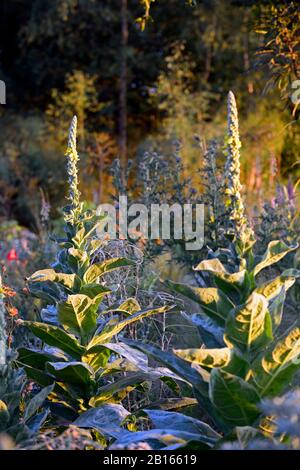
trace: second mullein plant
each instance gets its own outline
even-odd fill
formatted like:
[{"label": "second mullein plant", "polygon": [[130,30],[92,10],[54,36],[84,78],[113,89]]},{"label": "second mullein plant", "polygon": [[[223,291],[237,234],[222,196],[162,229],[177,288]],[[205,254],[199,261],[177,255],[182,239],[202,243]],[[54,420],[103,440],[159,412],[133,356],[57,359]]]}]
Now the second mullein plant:
[{"label": "second mullein plant", "polygon": [[142,311],[137,301],[133,298],[126,299],[119,305],[111,305],[107,303],[111,290],[105,281],[105,275],[115,270],[132,266],[134,261],[124,258],[110,258],[100,262],[95,261],[97,251],[104,242],[97,237],[97,226],[104,221],[93,212],[84,210],[78,189],[77,166],[79,158],[76,149],[76,116],[71,125],[66,156],[69,187],[69,204],[64,208],[65,230],[65,238],[57,240],[60,246],[55,264],[50,268],[35,272],[28,280],[29,288],[32,295],[45,302],[47,306],[41,311],[42,321],[24,321],[23,326],[29,329],[40,343],[35,340],[35,347],[24,347],[18,350],[18,361],[25,369],[28,376],[42,386],[54,386],[48,398],[52,412],[79,426],[96,428],[101,434],[108,435],[114,427],[119,425],[128,414],[121,402],[129,392],[159,376],[159,372],[149,368],[143,357],[121,341],[116,341],[118,335],[129,325],[152,315],[166,312],[167,306]]},{"label": "second mullein plant", "polygon": [[[157,359],[191,384],[195,397],[203,410],[208,414],[218,430],[226,435],[237,429],[249,430],[249,425],[259,432],[267,432],[265,424],[261,422],[260,401],[264,399],[278,396],[290,386],[296,373],[300,367],[300,327],[290,328],[285,334],[280,329],[287,290],[294,284],[300,273],[294,269],[287,269],[278,276],[269,280],[259,274],[265,269],[281,260],[286,254],[298,248],[279,241],[272,241],[263,256],[256,256],[254,251],[255,237],[246,217],[241,194],[238,118],[234,95],[230,91],[228,99],[228,134],[226,140],[226,186],[224,190],[225,198],[224,202],[228,212],[228,223],[223,235],[228,241],[223,248],[210,253],[210,258],[200,262],[194,269],[206,274],[207,286],[202,288],[171,282],[165,282],[168,287],[200,304],[202,312],[188,317],[197,326],[204,345],[198,348],[179,350],[174,349],[173,353],[164,352],[151,345],[130,344],[138,349]],[[163,413],[165,428],[174,421],[174,416]],[[198,430],[203,429],[203,423],[195,422],[189,425],[190,430],[198,426]]]}]

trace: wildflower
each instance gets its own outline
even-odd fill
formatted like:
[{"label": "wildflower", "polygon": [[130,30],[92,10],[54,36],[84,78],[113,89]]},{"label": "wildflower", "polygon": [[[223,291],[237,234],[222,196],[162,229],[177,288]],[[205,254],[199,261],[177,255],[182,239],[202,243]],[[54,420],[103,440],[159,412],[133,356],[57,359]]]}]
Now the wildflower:
[{"label": "wildflower", "polygon": [[252,246],[254,239],[254,234],[248,223],[245,213],[244,203],[241,194],[242,186],[240,180],[240,150],[241,144],[239,136],[238,113],[234,94],[230,91],[228,95],[228,132],[225,141],[225,149],[224,153],[227,158],[225,168],[225,193],[228,197],[226,204],[229,210],[229,233],[233,233],[237,243],[241,251],[245,251],[247,247]]},{"label": "wildflower", "polygon": [[15,291],[9,287],[4,285],[2,285],[1,292],[5,297],[12,297],[16,296],[16,291]]},{"label": "wildflower", "polygon": [[79,159],[76,147],[77,125],[77,118],[78,117],[74,116],[71,123],[69,133],[68,143],[66,152],[67,162],[67,171],[68,175],[69,191],[68,200],[70,201],[69,205],[64,208],[65,217],[65,221],[70,224],[74,226],[78,223],[81,211],[80,197],[80,193],[78,189],[78,171],[77,166]]},{"label": "wildflower", "polygon": [[17,253],[15,249],[13,247],[8,253],[6,257],[9,262],[13,261],[17,261],[19,258]]},{"label": "wildflower", "polygon": [[19,313],[17,308],[15,307],[11,307],[11,306],[7,308],[7,309],[9,316],[14,317],[18,315],[18,313]]}]

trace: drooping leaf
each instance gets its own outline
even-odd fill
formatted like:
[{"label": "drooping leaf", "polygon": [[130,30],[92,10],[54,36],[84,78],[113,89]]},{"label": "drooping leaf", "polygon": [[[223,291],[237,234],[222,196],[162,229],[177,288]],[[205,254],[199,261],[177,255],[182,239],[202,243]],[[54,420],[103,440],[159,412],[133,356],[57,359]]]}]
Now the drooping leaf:
[{"label": "drooping leaf", "polygon": [[81,337],[86,337],[96,329],[97,321],[97,311],[94,304],[94,301],[85,295],[79,294],[74,295],[69,295],[66,301],[58,305],[58,317],[61,324],[65,329],[71,333],[80,333]]},{"label": "drooping leaf", "polygon": [[59,381],[60,381],[72,384],[90,384],[94,377],[94,372],[92,368],[88,364],[81,362],[72,362],[62,362],[46,363],[46,371],[55,377]]},{"label": "drooping leaf", "polygon": [[248,353],[257,349],[257,348],[265,345],[272,340],[272,325],[270,315],[268,311],[268,303],[265,297],[260,294],[253,292],[245,304],[233,310],[227,319],[225,333],[225,341],[229,346],[233,345],[239,349],[240,351]]},{"label": "drooping leaf", "polygon": [[218,346],[221,347],[225,346],[223,337],[224,333],[224,329],[218,326],[209,318],[203,315],[197,314],[193,314],[190,318],[193,324],[197,326],[200,335],[206,347],[210,348],[214,348]]},{"label": "drooping leaf", "polygon": [[231,353],[229,348],[210,349],[200,348],[196,349],[175,349],[173,350],[175,354],[185,360],[194,364],[197,364],[203,367],[208,368],[223,367],[229,362]]},{"label": "drooping leaf", "polygon": [[85,428],[96,429],[102,434],[109,436],[117,437],[120,431],[120,427],[125,418],[130,414],[122,405],[118,404],[105,404],[95,408],[92,408],[85,412],[80,414],[80,415],[72,424],[80,428]]},{"label": "drooping leaf", "polygon": [[296,279],[300,277],[300,271],[293,269],[287,269],[279,276],[271,280],[264,283],[254,290],[265,296],[268,300],[272,300],[275,297],[281,292],[282,288],[284,288],[285,292],[293,285]]},{"label": "drooping leaf", "polygon": [[115,312],[113,313],[123,313],[129,315],[131,315],[141,310],[140,304],[138,302],[135,298],[128,298],[120,305],[111,307],[101,312],[102,316],[104,314]]},{"label": "drooping leaf", "polygon": [[56,282],[60,284],[69,289],[74,289],[75,285],[80,285],[80,279],[74,274],[57,273],[52,269],[46,269],[37,271],[27,279],[30,283],[41,282]]},{"label": "drooping leaf", "polygon": [[29,420],[38,410],[40,408],[41,408],[49,394],[53,391],[54,385],[55,384],[53,384],[44,388],[31,399],[30,402],[26,404],[25,412],[24,413],[23,418],[25,422]]},{"label": "drooping leaf", "polygon": [[298,247],[298,245],[290,246],[286,245],[284,242],[276,240],[278,241],[272,241],[270,242],[266,251],[261,260],[255,267],[253,271],[255,276],[263,269],[279,261],[290,252],[296,250]]},{"label": "drooping leaf", "polygon": [[212,442],[215,442],[221,438],[221,435],[214,430],[207,424],[190,416],[186,416],[182,414],[175,412],[149,409],[145,409],[144,412],[148,415],[155,427],[155,428],[164,429],[180,430],[196,434],[198,433],[212,439]]},{"label": "drooping leaf", "polygon": [[82,357],[82,361],[86,363],[93,368],[93,369],[95,373],[99,371],[99,369],[106,367],[108,361],[111,355],[111,350],[105,346],[99,345],[92,348],[85,353]]},{"label": "drooping leaf", "polygon": [[90,266],[85,273],[83,279],[85,283],[94,283],[98,278],[104,274],[120,268],[125,267],[131,266],[135,264],[134,262],[128,259],[124,258],[112,258],[100,263],[96,263]]},{"label": "drooping leaf", "polygon": [[176,292],[177,292],[196,302],[201,305],[203,311],[206,315],[214,320],[218,324],[223,326],[227,316],[231,310],[234,306],[231,301],[223,292],[216,288],[205,288],[191,287],[185,284],[180,283],[176,283],[172,281],[164,281],[165,285]]},{"label": "drooping leaf", "polygon": [[[37,368],[43,370],[45,366],[46,362],[51,362],[62,361],[62,357],[47,353],[42,351],[26,348],[18,348],[18,361],[22,364]],[[67,357],[64,358],[67,360]]]},{"label": "drooping leaf", "polygon": [[159,361],[180,377],[185,381],[189,383],[196,388],[203,392],[204,396],[208,393],[208,388],[207,384],[202,378],[200,374],[195,370],[185,361],[171,353],[163,351],[156,347],[152,345],[135,341],[130,340],[126,340],[127,343],[143,352],[155,360]]},{"label": "drooping leaf", "polygon": [[80,359],[81,355],[86,351],[79,343],[75,337],[67,333],[59,327],[38,322],[24,321],[23,325],[28,327],[35,335],[47,344],[58,348],[65,352],[76,359]]},{"label": "drooping leaf", "polygon": [[204,271],[209,272],[215,276],[215,277],[234,285],[235,284],[239,286],[243,284],[245,276],[246,270],[244,269],[234,273],[230,273],[226,270],[224,266],[218,258],[213,258],[215,259],[204,260],[199,263],[194,269],[197,271]]},{"label": "drooping leaf", "polygon": [[102,344],[109,341],[113,337],[121,331],[130,324],[152,315],[163,313],[169,310],[170,307],[165,306],[154,309],[144,310],[131,315],[127,318],[121,321],[111,324],[107,324],[103,329],[100,334],[96,335],[88,345],[88,349],[89,349],[97,345]]},{"label": "drooping leaf", "polygon": [[259,401],[260,398],[254,387],[239,377],[228,373],[219,368],[212,370],[210,384],[210,397],[213,404],[216,408],[218,412],[225,421],[234,425],[238,425],[243,426],[252,425],[259,415],[259,411],[256,405]]},{"label": "drooping leaf", "polygon": [[295,328],[282,340],[273,347],[274,348],[258,358],[253,365],[253,382],[259,391],[260,397],[271,397],[279,395],[282,391],[291,381],[295,373],[300,367],[300,328]]},{"label": "drooping leaf", "polygon": [[126,391],[126,395],[130,391],[134,389],[140,383],[150,379],[150,375],[145,373],[139,372],[140,373],[129,374],[109,384],[103,386],[98,390],[97,395],[91,398],[89,402],[89,406],[96,407],[100,405],[105,401],[111,398],[115,394],[121,391]]}]

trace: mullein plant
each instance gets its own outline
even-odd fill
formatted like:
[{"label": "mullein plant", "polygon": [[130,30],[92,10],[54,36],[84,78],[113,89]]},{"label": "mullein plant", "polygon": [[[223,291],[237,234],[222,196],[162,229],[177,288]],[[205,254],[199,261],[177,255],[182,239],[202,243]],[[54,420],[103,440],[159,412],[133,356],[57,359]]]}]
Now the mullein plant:
[{"label": "mullein plant", "polygon": [[52,386],[43,389],[32,398],[28,400],[26,388],[27,385],[26,376],[23,370],[15,367],[15,353],[7,348],[6,317],[6,308],[4,302],[4,295],[0,277],[0,379],[0,435],[7,436],[13,439],[14,444],[23,444],[32,440],[46,421],[48,414],[48,409],[42,408],[47,396],[52,390]]},{"label": "mullein plant", "polygon": [[275,265],[287,255],[297,249],[297,245],[288,246],[283,241],[271,241],[263,255],[254,255],[253,248],[255,241],[254,233],[247,220],[241,195],[239,151],[240,146],[236,106],[233,94],[229,92],[228,103],[228,123],[226,177],[227,186],[224,191],[228,198],[228,226],[224,234],[230,241],[226,248],[212,252],[209,259],[201,261],[194,269],[198,272],[208,275],[207,286],[199,288],[169,281],[165,282],[168,287],[201,305],[201,313],[190,316],[190,321],[197,326],[204,344],[198,349],[174,350],[174,354],[160,351],[152,345],[134,345],[139,349],[150,356],[158,358],[168,367],[193,385],[194,395],[198,400],[200,405],[210,416],[221,431],[228,432],[237,426],[259,426],[261,414],[259,404],[262,399],[273,397],[279,394],[289,386],[300,366],[300,331],[299,327],[291,328],[282,336],[278,333],[282,318],[286,293],[300,275],[296,269],[286,269],[278,276],[269,280],[260,281],[262,270]]},{"label": "mullein plant", "polygon": [[18,361],[25,369],[28,376],[43,386],[54,386],[48,397],[52,412],[69,420],[75,420],[81,413],[79,425],[85,419],[83,411],[89,412],[88,417],[91,421],[91,410],[106,404],[111,404],[105,411],[108,417],[110,408],[115,405],[117,413],[126,414],[120,403],[132,389],[143,385],[159,374],[147,367],[144,360],[140,363],[139,356],[119,340],[118,335],[127,326],[152,315],[164,312],[169,308],[165,306],[155,309],[141,310],[139,304],[134,298],[130,298],[117,305],[110,305],[106,302],[112,291],[106,284],[105,275],[117,269],[124,268],[134,265],[134,261],[124,258],[110,258],[98,263],[96,253],[104,242],[97,237],[97,227],[104,222],[103,217],[84,209],[78,188],[78,155],[76,149],[76,116],[71,124],[66,155],[69,189],[68,204],[64,209],[65,237],[57,240],[60,246],[55,264],[50,268],[35,272],[28,280],[29,289],[32,295],[41,300],[45,300],[48,304],[41,312],[42,321],[24,321],[23,325],[31,331],[42,343],[41,348],[25,347],[18,349]]}]

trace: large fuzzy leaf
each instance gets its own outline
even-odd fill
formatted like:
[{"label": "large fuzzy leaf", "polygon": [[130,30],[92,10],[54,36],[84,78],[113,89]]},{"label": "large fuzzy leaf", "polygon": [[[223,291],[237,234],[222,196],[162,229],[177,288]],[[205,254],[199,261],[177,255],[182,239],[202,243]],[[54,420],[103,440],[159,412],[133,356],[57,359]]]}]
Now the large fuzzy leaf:
[{"label": "large fuzzy leaf", "polygon": [[69,289],[74,289],[75,285],[80,285],[80,279],[74,274],[57,273],[52,269],[46,269],[37,271],[27,279],[30,283],[41,282],[56,282],[60,284]]},{"label": "large fuzzy leaf", "polygon": [[300,328],[295,328],[282,340],[272,349],[256,360],[253,366],[253,375],[252,380],[258,390],[261,397],[271,397],[279,395],[292,379],[295,373],[300,367]]},{"label": "large fuzzy leaf", "polygon": [[196,349],[192,349],[175,349],[173,350],[175,354],[185,360],[194,364],[197,364],[203,367],[208,368],[223,367],[229,362],[230,358],[230,348],[210,349],[200,348]]},{"label": "large fuzzy leaf", "polygon": [[53,384],[44,388],[38,393],[34,396],[26,406],[23,418],[25,422],[31,418],[38,410],[44,403],[49,394],[53,391],[54,385],[55,384]]},{"label": "large fuzzy leaf", "polygon": [[73,423],[76,426],[80,428],[85,428],[96,429],[101,433],[105,435],[116,437],[118,436],[120,431],[120,427],[125,418],[130,414],[122,405],[118,404],[105,404],[96,408],[92,408],[85,412],[80,415]]},{"label": "large fuzzy leaf", "polygon": [[62,357],[62,355],[57,355],[50,354],[46,352],[27,348],[18,348],[18,361],[22,364],[30,366],[39,369],[43,370],[45,366],[46,362],[60,362],[64,359],[67,360],[67,357]]},{"label": "large fuzzy leaf", "polygon": [[94,301],[85,295],[79,294],[74,295],[69,295],[66,301],[58,305],[58,317],[61,324],[65,329],[71,333],[80,333],[81,336],[86,337],[94,330],[96,329],[97,321],[97,310],[94,304]]},{"label": "large fuzzy leaf", "polygon": [[107,347],[100,345],[94,347],[85,353],[82,357],[82,361],[86,363],[93,368],[93,369],[95,373],[106,366],[109,359],[111,355],[111,351]]},{"label": "large fuzzy leaf", "polygon": [[96,263],[90,266],[85,273],[83,279],[85,283],[91,283],[95,282],[98,278],[104,274],[120,268],[135,265],[134,261],[124,258],[112,258],[100,263]]},{"label": "large fuzzy leaf", "polygon": [[198,329],[200,336],[207,348],[214,348],[218,346],[221,347],[225,346],[223,337],[224,333],[224,329],[219,326],[209,318],[207,316],[199,314],[193,314],[190,318],[190,320]]},{"label": "large fuzzy leaf", "polygon": [[288,253],[298,248],[298,245],[290,246],[286,245],[284,242],[276,240],[278,241],[272,241],[270,242],[266,251],[261,260],[255,267],[253,271],[255,276],[263,269],[281,260]]},{"label": "large fuzzy leaf", "polygon": [[268,311],[268,303],[265,297],[258,293],[254,292],[243,306],[237,308],[231,312],[226,323],[225,336],[225,341],[229,346],[233,345],[243,352],[248,353],[253,351],[265,345],[272,340],[272,327],[270,315]]},{"label": "large fuzzy leaf", "polygon": [[92,283],[90,284],[86,284],[81,287],[79,294],[85,295],[89,297],[95,301],[97,300],[99,303],[103,298],[103,297],[111,293],[111,290],[101,285],[101,284]]},{"label": "large fuzzy leaf", "polygon": [[243,284],[246,272],[245,269],[234,273],[229,273],[219,259],[215,258],[201,261],[194,269],[197,271],[204,271],[208,272],[212,274],[217,278],[221,279],[227,283],[239,285],[239,286]]},{"label": "large fuzzy leaf", "polygon": [[76,359],[80,359],[85,350],[79,343],[75,337],[67,333],[59,327],[38,322],[24,321],[23,325],[28,327],[35,335],[47,344],[58,348],[65,352]]},{"label": "large fuzzy leaf", "polygon": [[173,282],[174,281],[164,281],[165,285],[174,291],[185,296],[201,305],[203,312],[209,317],[216,321],[216,323],[223,326],[227,316],[231,310],[234,306],[230,300],[223,292],[216,288],[205,288],[191,287],[185,284]]},{"label": "large fuzzy leaf", "polygon": [[197,434],[198,433],[212,439],[212,442],[215,442],[222,437],[207,424],[190,416],[186,416],[182,414],[174,412],[168,411],[145,409],[144,412],[148,415],[155,427],[155,428],[164,429],[180,430]]},{"label": "large fuzzy leaf", "polygon": [[91,398],[89,402],[89,406],[96,407],[102,404],[111,398],[116,394],[120,392],[126,392],[125,396],[138,385],[141,383],[151,379],[150,375],[140,372],[139,373],[129,374],[127,376],[101,387],[98,391],[96,396]]},{"label": "large fuzzy leaf", "polygon": [[161,362],[163,364],[172,371],[183,380],[189,383],[196,388],[198,388],[205,396],[208,392],[208,386],[199,373],[195,370],[185,361],[171,353],[162,350],[152,345],[135,341],[127,340],[125,341],[133,347],[138,349],[157,361]]},{"label": "large fuzzy leaf", "polygon": [[110,323],[104,327],[100,334],[96,335],[88,345],[88,349],[100,344],[107,342],[126,327],[130,324],[140,320],[149,316],[156,315],[154,314],[164,313],[171,308],[167,306],[163,306],[155,309],[150,309],[141,311],[136,313],[121,321],[111,324]]},{"label": "large fuzzy leaf", "polygon": [[138,302],[135,298],[127,298],[121,305],[113,306],[101,312],[102,315],[110,313],[123,313],[127,315],[131,315],[141,310],[141,307]]},{"label": "large fuzzy leaf", "polygon": [[92,368],[88,364],[81,362],[56,362],[52,363],[46,363],[46,371],[55,377],[59,381],[60,381],[72,384],[89,384],[93,380],[94,376],[94,372]]},{"label": "large fuzzy leaf", "polygon": [[240,378],[222,370],[223,369],[215,369],[211,372],[210,389],[210,397],[213,404],[225,421],[234,425],[244,426],[251,425],[259,417],[259,411],[256,405],[259,401],[260,398],[254,387]]},{"label": "large fuzzy leaf", "polygon": [[269,300],[271,300],[277,296],[278,296],[282,289],[286,291],[293,285],[296,279],[300,277],[300,271],[293,269],[289,269],[284,271],[281,275],[271,280],[264,283],[258,287],[255,291],[265,296]]}]

